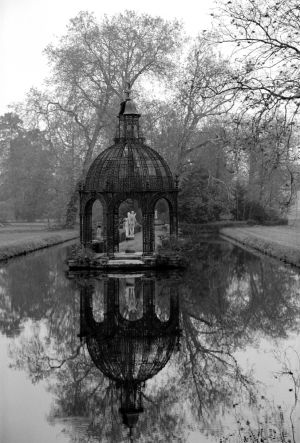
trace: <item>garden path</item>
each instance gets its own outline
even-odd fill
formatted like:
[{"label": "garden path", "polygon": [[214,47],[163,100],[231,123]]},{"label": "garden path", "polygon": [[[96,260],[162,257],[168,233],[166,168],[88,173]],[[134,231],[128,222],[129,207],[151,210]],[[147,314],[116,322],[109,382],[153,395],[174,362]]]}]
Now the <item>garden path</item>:
[{"label": "garden path", "polygon": [[[143,247],[142,240],[142,232],[139,232],[135,234],[135,238],[131,240],[124,241],[119,244],[119,251],[121,252],[125,252],[125,250],[140,251],[142,251]],[[160,244],[161,242],[159,236],[164,234],[165,232],[161,226],[156,226],[155,229],[155,242],[156,246]]]}]

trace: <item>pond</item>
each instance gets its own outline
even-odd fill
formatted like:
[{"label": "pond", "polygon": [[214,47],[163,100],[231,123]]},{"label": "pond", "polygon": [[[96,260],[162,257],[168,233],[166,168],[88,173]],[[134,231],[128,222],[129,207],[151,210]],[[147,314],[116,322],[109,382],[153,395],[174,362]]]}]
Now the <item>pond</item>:
[{"label": "pond", "polygon": [[84,273],[67,275],[65,260],[71,245],[58,246],[0,264],[0,443],[137,442],[239,443],[244,442],[300,442],[300,345],[299,341],[300,319],[299,272],[274,260],[253,254],[219,238],[195,241],[188,252],[192,264],[186,272],[93,275]]}]

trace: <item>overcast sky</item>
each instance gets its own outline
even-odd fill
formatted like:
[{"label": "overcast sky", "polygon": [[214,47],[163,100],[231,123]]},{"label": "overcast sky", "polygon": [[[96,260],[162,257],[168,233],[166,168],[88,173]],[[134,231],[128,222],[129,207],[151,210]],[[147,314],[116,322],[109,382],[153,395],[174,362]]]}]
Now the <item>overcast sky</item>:
[{"label": "overcast sky", "polygon": [[107,0],[103,1],[99,0],[0,0],[0,92],[0,115],[8,111],[7,107],[10,103],[23,100],[26,92],[32,86],[40,86],[47,73],[47,61],[42,52],[46,45],[53,41],[55,37],[64,34],[69,19],[75,16],[80,10],[88,10],[95,13],[98,18],[105,13],[112,14],[128,9],[133,9],[139,12],[144,12],[154,15],[159,15],[165,18],[178,18],[184,21],[187,32],[194,35],[200,30],[208,27],[210,22],[209,10],[213,5],[213,0],[147,0]]}]

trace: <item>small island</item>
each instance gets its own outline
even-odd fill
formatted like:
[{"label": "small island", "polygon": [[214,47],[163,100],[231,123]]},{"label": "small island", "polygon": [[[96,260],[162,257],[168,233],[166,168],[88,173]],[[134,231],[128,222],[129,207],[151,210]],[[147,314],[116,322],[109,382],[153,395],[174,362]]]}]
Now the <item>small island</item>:
[{"label": "small island", "polygon": [[[145,144],[145,138],[141,135],[139,121],[140,117],[135,104],[130,97],[130,86],[129,83],[125,99],[120,105],[116,135],[113,145],[101,152],[91,165],[84,180],[79,186],[80,204],[80,239],[81,245],[73,250],[73,255],[68,261],[69,270],[80,269],[118,269],[122,268],[145,269],[160,267],[185,267],[185,261],[177,252],[164,254],[161,247],[163,238],[167,241],[171,238],[176,239],[178,235],[178,226],[177,201],[179,189],[177,176],[174,178],[169,166],[160,154]],[[97,226],[93,225],[93,209],[94,203],[100,205],[100,212],[101,222],[96,220]],[[164,217],[165,221],[160,220],[158,212],[159,204],[165,208]]]}]

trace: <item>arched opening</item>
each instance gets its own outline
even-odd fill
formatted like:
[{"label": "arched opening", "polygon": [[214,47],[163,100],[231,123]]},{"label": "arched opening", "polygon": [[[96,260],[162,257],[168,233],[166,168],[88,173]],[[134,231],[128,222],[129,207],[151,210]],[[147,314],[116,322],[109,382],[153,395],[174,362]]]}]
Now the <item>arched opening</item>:
[{"label": "arched opening", "polygon": [[160,284],[157,280],[156,284],[155,297],[155,312],[157,317],[162,321],[168,321],[170,318],[170,291],[171,291],[170,287],[165,285],[166,284]]},{"label": "arched opening", "polygon": [[119,204],[119,251],[127,253],[143,253],[143,232],[142,223],[143,219],[142,210],[140,205],[138,201],[134,199],[128,199]]},{"label": "arched opening", "polygon": [[156,203],[154,209],[154,219],[155,241],[155,247],[161,244],[164,238],[168,238],[170,235],[170,213],[169,204],[167,200],[161,197]]},{"label": "arched opening", "polygon": [[133,321],[140,319],[143,315],[143,302],[141,281],[133,276],[129,275],[124,275],[124,278],[120,279],[119,286],[119,310],[122,317],[128,320]]},{"label": "arched opening", "polygon": [[95,282],[94,295],[92,300],[93,316],[95,321],[98,322],[103,322],[104,320],[105,307],[104,286],[104,281],[102,280],[98,280],[98,278]]},{"label": "arched opening", "polygon": [[95,252],[105,252],[106,236],[106,219],[104,215],[104,209],[103,205],[100,200],[94,200],[92,207],[92,227],[91,225],[92,233],[92,247]]}]

